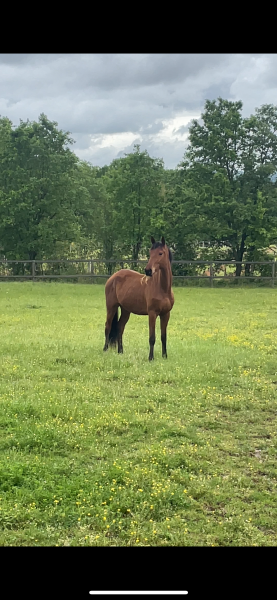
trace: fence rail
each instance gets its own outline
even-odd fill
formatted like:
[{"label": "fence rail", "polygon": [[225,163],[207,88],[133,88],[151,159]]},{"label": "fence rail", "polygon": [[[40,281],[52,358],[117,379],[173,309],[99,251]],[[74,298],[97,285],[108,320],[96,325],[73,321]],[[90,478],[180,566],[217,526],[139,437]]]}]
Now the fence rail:
[{"label": "fence rail", "polygon": [[[117,270],[130,267],[144,274],[144,267],[147,263],[147,259],[134,260],[125,258],[105,260],[101,259],[82,259],[16,260],[0,259],[0,280],[19,279],[23,280],[72,279],[87,278],[92,280],[99,278],[108,278]],[[260,280],[271,281],[273,288],[276,280],[276,273],[275,260],[251,262],[247,261],[193,260],[172,260],[173,279],[207,279],[212,288],[215,281],[224,280]],[[241,275],[235,275],[240,264]]]}]

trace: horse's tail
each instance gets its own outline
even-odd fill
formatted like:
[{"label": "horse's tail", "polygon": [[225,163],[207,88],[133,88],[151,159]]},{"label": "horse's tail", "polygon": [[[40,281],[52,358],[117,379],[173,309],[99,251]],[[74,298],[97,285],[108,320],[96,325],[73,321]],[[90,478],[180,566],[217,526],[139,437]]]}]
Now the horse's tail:
[{"label": "horse's tail", "polygon": [[118,309],[117,309],[112,322],[111,329],[109,335],[109,345],[114,346],[115,346],[118,338]]}]

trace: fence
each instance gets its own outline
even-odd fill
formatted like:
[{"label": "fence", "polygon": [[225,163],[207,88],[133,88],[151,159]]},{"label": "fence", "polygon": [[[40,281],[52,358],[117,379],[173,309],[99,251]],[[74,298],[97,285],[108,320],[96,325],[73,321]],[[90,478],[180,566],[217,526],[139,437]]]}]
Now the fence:
[{"label": "fence", "polygon": [[[0,259],[0,280],[18,279],[23,280],[38,280],[71,279],[88,278],[91,282],[99,278],[108,278],[116,271],[122,268],[131,268],[143,273],[148,260],[130,260],[125,258],[118,260],[86,259],[54,260],[12,260]],[[213,287],[215,281],[237,280],[268,280],[274,288],[276,276],[275,260],[251,262],[245,261],[241,262],[229,261],[200,261],[172,260],[173,279],[205,279],[209,281],[209,285]],[[235,277],[237,266],[241,265],[241,277]]]}]

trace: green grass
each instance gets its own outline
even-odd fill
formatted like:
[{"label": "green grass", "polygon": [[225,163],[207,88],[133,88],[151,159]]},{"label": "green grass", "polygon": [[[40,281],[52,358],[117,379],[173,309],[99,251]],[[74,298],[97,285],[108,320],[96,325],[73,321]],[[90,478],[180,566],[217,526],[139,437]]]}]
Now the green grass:
[{"label": "green grass", "polygon": [[96,545],[119,546],[200,546],[276,546],[276,485],[277,291],[273,289],[175,289],[175,302],[168,328],[168,361],[162,360],[158,325],[154,363],[148,363],[148,317],[131,316],[124,335],[124,355],[119,355],[111,350],[103,354],[105,311],[104,287],[95,285],[28,283],[0,283],[0,315],[1,337],[0,366],[0,545],[77,546]]}]

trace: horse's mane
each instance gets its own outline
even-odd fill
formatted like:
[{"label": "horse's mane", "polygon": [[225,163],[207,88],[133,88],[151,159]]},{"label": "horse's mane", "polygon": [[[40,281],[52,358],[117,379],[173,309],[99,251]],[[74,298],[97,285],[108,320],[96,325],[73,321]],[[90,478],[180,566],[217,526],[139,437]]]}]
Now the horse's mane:
[{"label": "horse's mane", "polygon": [[[163,246],[162,242],[156,242],[152,245],[151,250],[161,247],[163,247]],[[172,261],[172,255],[171,251],[168,246],[167,249],[168,247],[169,256],[169,260],[171,264]]]}]

